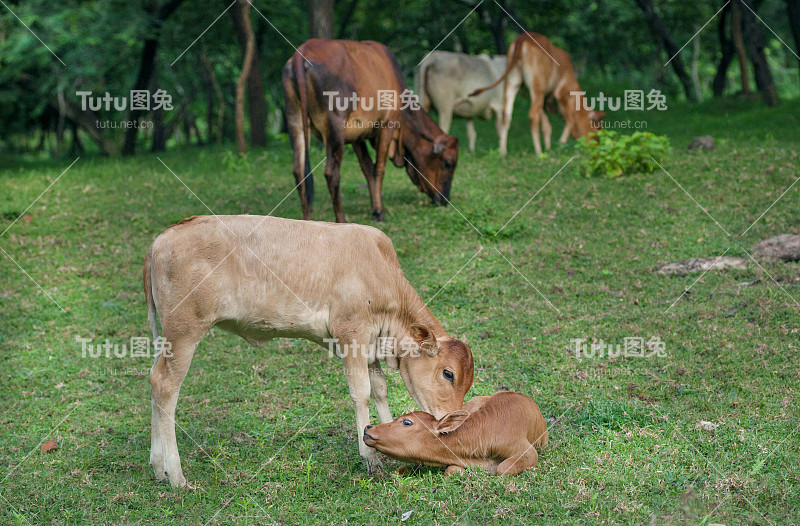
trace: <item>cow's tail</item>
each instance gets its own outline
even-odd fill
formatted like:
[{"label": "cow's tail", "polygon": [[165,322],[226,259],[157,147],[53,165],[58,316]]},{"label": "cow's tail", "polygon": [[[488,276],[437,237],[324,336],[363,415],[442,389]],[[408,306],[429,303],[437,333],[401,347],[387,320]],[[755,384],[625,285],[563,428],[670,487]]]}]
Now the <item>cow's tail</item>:
[{"label": "cow's tail", "polygon": [[152,245],[146,256],[143,267],[143,280],[144,290],[147,307],[148,319],[151,325],[152,332],[154,341],[158,339],[159,335],[158,324],[158,318],[153,293],[151,272],[152,274]]},{"label": "cow's tail", "polygon": [[524,40],[518,39],[512,43],[508,53],[507,67],[503,75],[490,85],[476,90],[469,94],[469,97],[474,97],[494,88],[504,81],[512,70],[521,61],[522,41]]},{"label": "cow's tail", "polygon": [[304,170],[305,176],[303,180],[305,185],[305,194],[309,205],[313,204],[314,190],[313,175],[310,168],[309,155],[310,138],[308,104],[308,96],[305,72],[303,61],[305,60],[298,51],[293,57],[293,64],[299,97],[301,106],[305,152],[304,158],[305,162]]},{"label": "cow's tail", "polygon": [[425,111],[429,111],[430,100],[427,97],[427,72],[429,61],[424,61],[417,71],[414,80],[414,90],[418,98],[420,104]]}]

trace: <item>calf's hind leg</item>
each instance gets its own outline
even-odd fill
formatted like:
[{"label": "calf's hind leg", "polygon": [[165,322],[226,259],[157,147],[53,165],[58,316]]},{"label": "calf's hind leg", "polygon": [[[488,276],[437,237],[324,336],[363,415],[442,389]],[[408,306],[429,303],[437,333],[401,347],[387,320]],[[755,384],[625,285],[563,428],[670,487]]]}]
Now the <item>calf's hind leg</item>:
[{"label": "calf's hind leg", "polygon": [[532,468],[536,466],[538,462],[538,454],[533,445],[529,445],[523,452],[512,456],[504,460],[497,466],[496,473],[498,476],[503,475],[515,475],[529,468]]},{"label": "calf's hind leg", "polygon": [[[157,480],[164,481],[168,478],[173,487],[181,487],[187,484],[182,471],[175,433],[175,413],[179,391],[190,365],[194,351],[202,336],[193,335],[189,337],[184,336],[179,338],[167,339],[172,345],[171,349],[166,349],[157,359],[150,376],[151,386],[151,397],[154,421],[151,430],[158,433],[158,438],[151,441],[151,462],[156,473]],[[161,456],[161,461],[157,460],[158,452]]]},{"label": "calf's hind leg", "polygon": [[158,482],[167,482],[167,477],[164,466],[163,445],[159,423],[159,405],[156,401],[155,393],[152,387],[153,372],[161,356],[158,354],[151,369],[151,441],[150,464],[154,472],[155,477]]},{"label": "calf's hind leg", "polygon": [[513,112],[513,108],[514,100],[519,90],[522,83],[522,76],[516,68],[509,73],[504,85],[504,101],[502,115],[498,117],[497,127],[499,140],[499,155],[503,156],[507,155],[507,139]]},{"label": "calf's hind leg", "polygon": [[544,150],[550,150],[551,146],[551,141],[552,127],[549,121],[549,119],[545,111],[543,110],[540,115],[541,121],[541,128],[544,141]]}]

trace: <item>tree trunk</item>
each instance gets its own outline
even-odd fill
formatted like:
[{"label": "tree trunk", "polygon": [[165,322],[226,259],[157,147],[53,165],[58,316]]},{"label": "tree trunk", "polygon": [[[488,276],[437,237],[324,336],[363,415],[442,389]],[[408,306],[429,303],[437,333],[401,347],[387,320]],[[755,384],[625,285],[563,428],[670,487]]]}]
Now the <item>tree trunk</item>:
[{"label": "tree trunk", "polygon": [[319,38],[330,39],[334,38],[334,0],[308,0],[307,9],[307,13],[309,33],[310,38]]},{"label": "tree trunk", "polygon": [[66,104],[63,89],[59,89],[57,96],[59,105],[58,119],[56,133],[56,152],[61,154],[64,137],[65,125],[65,106]]},{"label": "tree trunk", "polygon": [[[247,80],[247,94],[251,144],[256,147],[266,147],[266,123],[264,95],[260,66],[259,53],[255,47],[251,65]],[[245,21],[242,17],[242,10],[232,8],[230,12],[238,42],[242,50],[242,56],[246,56],[246,50],[249,38],[254,35],[249,20]]]},{"label": "tree trunk", "polygon": [[698,66],[700,51],[700,39],[696,37],[693,41],[693,53],[691,65],[691,75],[695,96],[695,100],[700,101],[702,98],[701,87],[699,77]]},{"label": "tree trunk", "polygon": [[209,142],[212,141],[211,137],[213,136],[216,143],[221,144],[224,133],[224,122],[226,105],[224,95],[213,69],[213,66],[205,54],[201,54],[201,62],[203,65],[204,76],[208,79],[218,102],[216,125],[215,130],[211,118],[211,114],[209,111]]},{"label": "tree trunk", "polygon": [[[789,23],[795,44],[796,54],[800,56],[800,0],[787,0],[787,12]],[[800,60],[798,60],[797,64],[800,69]]]},{"label": "tree trunk", "polygon": [[113,156],[119,154],[119,144],[105,137],[103,129],[97,127],[97,121],[101,120],[97,114],[90,110],[84,111],[74,107],[67,101],[64,108],[67,117],[87,132],[91,139],[95,141],[103,154]]},{"label": "tree trunk", "polygon": [[165,139],[169,137],[179,129],[179,125],[184,122],[184,119],[192,99],[185,99],[182,102],[180,107],[178,108],[173,117],[164,127],[163,135]]},{"label": "tree trunk", "polygon": [[255,40],[249,18],[250,8],[250,4],[248,0],[237,0],[236,5],[234,9],[240,12],[235,16],[239,16],[243,24],[243,28],[247,37],[242,70],[237,82],[236,87],[235,121],[236,127],[237,145],[239,153],[247,153],[247,145],[244,130],[244,97],[245,85],[249,77],[255,53]]},{"label": "tree trunk", "polygon": [[[137,78],[132,89],[135,90],[143,90],[148,88],[152,75],[155,70],[156,54],[158,46],[158,40],[150,38],[145,40]],[[124,138],[124,144],[122,150],[123,155],[131,155],[135,153],[135,146],[138,133],[138,128],[132,127],[126,130]],[[130,110],[128,116],[128,121],[138,121],[140,117],[145,113],[141,110]]]},{"label": "tree trunk", "polygon": [[343,39],[347,28],[355,12],[359,0],[350,0],[350,2],[343,18],[342,18],[336,38]]},{"label": "tree trunk", "polygon": [[[166,151],[166,143],[170,134],[166,131],[163,111],[152,111],[152,135],[151,152],[154,153]],[[151,87],[158,85],[158,70],[153,75],[151,82]]]},{"label": "tree trunk", "polygon": [[722,56],[712,83],[712,88],[714,97],[720,97],[723,95],[726,83],[726,74],[733,59],[734,49],[731,39],[727,37],[726,26],[726,22],[730,14],[730,4],[728,3],[724,8],[719,19],[718,26],[718,34]]},{"label": "tree trunk", "polygon": [[[164,21],[179,7],[183,0],[169,0],[166,4],[157,9],[152,4],[147,13],[152,16],[150,38],[145,39],[137,78],[134,84],[133,90],[143,90],[148,88],[153,73],[156,67],[156,56],[159,43],[160,31]],[[126,130],[122,151],[123,155],[132,155],[135,151],[135,145],[138,132],[138,128],[132,127]],[[137,121],[144,112],[140,110],[129,110],[128,121]]]},{"label": "tree trunk", "polygon": [[655,11],[652,0],[636,0],[638,5],[644,14],[668,55],[674,71],[682,85],[686,97],[690,100],[694,99],[691,80],[684,67],[681,59],[678,53],[679,49],[672,39],[663,21]]},{"label": "tree trunk", "polygon": [[731,25],[732,37],[738,60],[740,71],[742,93],[746,95],[750,93],[749,74],[746,50],[743,37],[742,22],[742,8],[738,0],[733,0],[732,4],[732,18]]},{"label": "tree trunk", "polygon": [[[516,19],[515,11],[511,5],[509,0],[502,0],[502,7],[499,3],[496,9],[487,9],[487,5],[485,2],[479,3],[468,0],[453,0],[458,4],[471,9],[475,9],[480,17],[483,23],[488,27],[495,45],[497,55],[506,55],[508,47],[506,42],[505,31],[507,27],[509,16]],[[513,24],[514,29],[519,33],[519,27]],[[508,11],[507,15],[503,10]]]},{"label": "tree trunk", "polygon": [[489,27],[492,33],[496,51],[498,55],[506,55],[508,48],[507,43],[505,37],[505,31],[506,25],[502,18],[499,22],[494,24]]},{"label": "tree trunk", "polygon": [[745,0],[741,0],[745,7],[741,10],[742,14],[742,21],[743,35],[747,45],[748,54],[753,65],[754,75],[757,88],[762,95],[767,106],[776,106],[779,102],[778,96],[764,51],[764,45],[762,37],[755,14],[753,6]]},{"label": "tree trunk", "polygon": [[508,45],[506,41],[505,31],[507,26],[507,21],[508,17],[502,11],[496,16],[492,17],[488,10],[481,8],[483,17],[485,22],[488,26],[492,35],[497,53],[499,55],[507,55]]},{"label": "tree trunk", "polygon": [[[503,0],[503,7],[504,11],[501,10],[501,15],[505,16],[507,11],[507,16],[514,20],[519,20],[519,16],[515,10],[510,0]],[[519,34],[523,33],[523,29],[515,23],[511,24],[511,26],[514,31]]]},{"label": "tree trunk", "polygon": [[40,128],[39,140],[36,148],[35,149],[36,152],[41,152],[45,150],[46,140],[47,130],[43,125]]},{"label": "tree trunk", "polygon": [[199,70],[203,79],[204,95],[205,93],[206,114],[205,118],[207,126],[207,139],[208,143],[212,143],[214,140],[213,126],[214,114],[214,92],[209,72],[204,61],[204,55],[199,56]]},{"label": "tree trunk", "polygon": [[72,140],[69,151],[70,151],[70,155],[77,153],[82,155],[85,151],[79,135],[79,127],[77,123],[71,120],[70,119],[72,134]]},{"label": "tree trunk", "polygon": [[199,146],[204,146],[205,143],[202,137],[199,129],[197,125],[197,120],[194,114],[187,110],[185,120],[186,125],[187,129],[187,137],[189,137],[189,143],[191,143],[191,134],[193,133],[196,139],[196,144]]},{"label": "tree trunk", "polygon": [[159,111],[155,111],[153,114],[153,135],[151,147],[151,152],[155,153],[165,151],[166,147],[166,143],[168,136],[165,126],[163,112]]}]

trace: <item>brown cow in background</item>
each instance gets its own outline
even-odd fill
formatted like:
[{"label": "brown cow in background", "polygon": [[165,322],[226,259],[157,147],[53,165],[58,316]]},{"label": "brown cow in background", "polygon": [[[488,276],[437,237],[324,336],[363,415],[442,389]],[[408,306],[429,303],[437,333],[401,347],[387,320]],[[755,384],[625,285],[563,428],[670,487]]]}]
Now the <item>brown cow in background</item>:
[{"label": "brown cow in background", "polygon": [[542,154],[539,127],[540,123],[544,135],[545,149],[550,149],[552,128],[544,110],[546,98],[553,97],[557,103],[559,111],[565,120],[565,127],[559,141],[565,144],[570,134],[575,138],[585,137],[600,128],[600,121],[605,114],[585,109],[583,97],[572,93],[581,91],[568,53],[552,44],[544,35],[532,32],[526,32],[517,37],[508,50],[506,71],[497,81],[490,85],[470,93],[471,98],[495,87],[504,81],[504,101],[499,150],[501,155],[507,154],[507,137],[513,111],[514,101],[523,81],[528,86],[531,102],[529,115],[532,138],[536,154]]},{"label": "brown cow in background", "polygon": [[[339,40],[311,39],[301,45],[283,69],[282,76],[289,133],[294,151],[293,172],[298,185],[304,219],[311,219],[309,201],[304,180],[312,176],[303,173],[307,166],[307,154],[311,132],[324,142],[327,157],[324,172],[333,203],[337,223],[346,221],[341,202],[340,169],[346,143],[352,144],[369,187],[373,220],[382,221],[385,211],[380,194],[388,156],[397,167],[405,167],[413,183],[436,203],[446,205],[458,155],[458,140],[443,132],[423,109],[415,104],[405,108],[403,99],[411,94],[402,77],[398,63],[392,52],[380,43]],[[385,95],[391,91],[397,103],[393,108],[379,96],[379,91]],[[374,163],[365,145],[369,141],[376,152],[376,159]]]}]

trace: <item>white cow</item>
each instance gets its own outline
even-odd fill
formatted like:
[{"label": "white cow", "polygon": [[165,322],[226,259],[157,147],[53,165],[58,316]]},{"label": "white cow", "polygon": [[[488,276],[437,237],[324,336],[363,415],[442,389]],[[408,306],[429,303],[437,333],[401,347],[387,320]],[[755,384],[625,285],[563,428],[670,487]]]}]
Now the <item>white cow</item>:
[{"label": "white cow", "polygon": [[415,91],[426,111],[432,106],[436,109],[439,115],[439,125],[445,133],[449,133],[453,115],[467,119],[467,131],[470,150],[475,151],[476,133],[472,119],[479,118],[487,120],[494,116],[499,137],[501,130],[500,118],[503,108],[503,91],[497,87],[476,97],[469,97],[470,93],[478,88],[489,85],[503,75],[506,67],[506,56],[471,55],[441,51],[434,51],[424,59],[415,74]]}]

